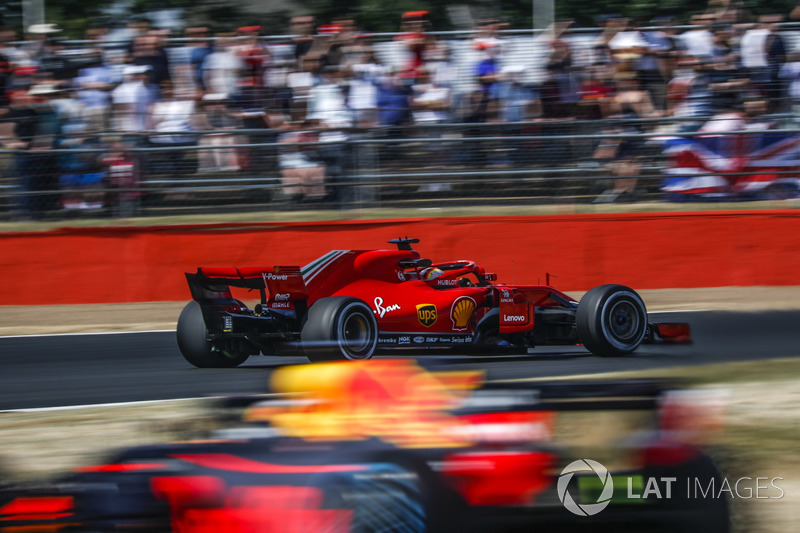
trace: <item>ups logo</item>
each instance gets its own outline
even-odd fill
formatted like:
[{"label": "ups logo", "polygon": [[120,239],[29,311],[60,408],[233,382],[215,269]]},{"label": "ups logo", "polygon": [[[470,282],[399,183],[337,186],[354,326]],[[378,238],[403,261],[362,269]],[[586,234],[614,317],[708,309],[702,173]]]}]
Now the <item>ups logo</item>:
[{"label": "ups logo", "polygon": [[436,322],[437,318],[437,310],[435,304],[419,304],[416,306],[418,319],[421,324],[426,327],[430,327]]}]

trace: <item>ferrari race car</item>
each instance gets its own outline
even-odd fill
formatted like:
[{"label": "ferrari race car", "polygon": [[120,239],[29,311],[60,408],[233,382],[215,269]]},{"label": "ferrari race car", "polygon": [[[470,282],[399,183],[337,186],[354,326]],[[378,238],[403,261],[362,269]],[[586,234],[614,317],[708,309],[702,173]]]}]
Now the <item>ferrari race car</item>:
[{"label": "ferrari race car", "polygon": [[[731,530],[729,504],[720,470],[696,440],[705,415],[702,403],[657,380],[577,381],[522,383],[484,383],[479,372],[428,371],[411,359],[394,358],[364,362],[338,362],[278,368],[271,376],[271,396],[225,398],[226,406],[242,411],[247,424],[227,428],[203,438],[128,448],[43,485],[0,490],[0,533],[55,531],[74,532],[173,532],[177,533],[324,532],[502,532],[527,531],[602,532],[641,531],[727,533]],[[587,446],[558,431],[571,421],[592,437],[592,456],[603,460],[584,459]],[[586,431],[586,415],[625,430],[607,442],[601,430]],[[694,495],[694,482],[721,490]]]},{"label": "ferrari race car", "polygon": [[[617,356],[632,353],[643,343],[662,342],[682,343],[691,340],[688,324],[650,324],[643,300],[629,287],[611,284],[594,287],[579,302],[549,285],[509,285],[496,282],[497,276],[468,259],[433,264],[412,248],[418,239],[400,238],[389,241],[397,249],[383,250],[334,250],[303,267],[289,266],[234,268],[202,268],[186,275],[193,300],[185,306],[177,323],[177,341],[183,356],[196,367],[235,367],[252,355],[306,355],[311,361],[362,360],[385,351],[427,351],[446,348],[485,353],[523,353],[531,346],[581,344],[598,356]],[[251,309],[232,295],[231,286],[260,292],[260,302]]]}]

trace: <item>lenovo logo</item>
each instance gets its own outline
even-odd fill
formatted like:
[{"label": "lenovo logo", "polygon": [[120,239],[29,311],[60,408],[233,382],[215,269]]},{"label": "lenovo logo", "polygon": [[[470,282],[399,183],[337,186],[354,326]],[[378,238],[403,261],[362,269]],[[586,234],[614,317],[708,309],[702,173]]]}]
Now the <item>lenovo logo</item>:
[{"label": "lenovo logo", "polygon": [[525,316],[519,315],[504,315],[503,317],[503,321],[506,322],[526,322],[527,320]]}]

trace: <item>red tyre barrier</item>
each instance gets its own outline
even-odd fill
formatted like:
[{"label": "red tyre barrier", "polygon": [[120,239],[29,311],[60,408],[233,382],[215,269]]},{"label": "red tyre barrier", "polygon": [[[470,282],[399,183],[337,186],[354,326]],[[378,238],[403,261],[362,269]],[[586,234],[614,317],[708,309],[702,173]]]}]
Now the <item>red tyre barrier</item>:
[{"label": "red tyre barrier", "polygon": [[547,273],[558,276],[550,282],[562,290],[584,290],[603,283],[618,283],[641,289],[768,285],[773,286],[800,285],[800,211],[791,210],[654,213],[510,217],[428,218],[397,220],[229,224],[143,227],[69,228],[50,231],[0,234],[0,274],[5,285],[0,293],[0,305],[24,305],[177,301],[191,298],[183,274],[200,266],[267,266],[306,263],[332,249],[358,249],[381,248],[391,238],[408,235],[422,239],[417,249],[435,261],[471,258],[509,283],[544,283]]}]

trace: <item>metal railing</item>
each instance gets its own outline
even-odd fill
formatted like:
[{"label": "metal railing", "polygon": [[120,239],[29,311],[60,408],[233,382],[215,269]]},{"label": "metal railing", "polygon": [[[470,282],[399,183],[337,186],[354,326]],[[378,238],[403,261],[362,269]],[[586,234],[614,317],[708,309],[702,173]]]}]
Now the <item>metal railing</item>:
[{"label": "metal railing", "polygon": [[[693,131],[674,121],[539,121],[507,124],[454,124],[349,130],[337,141],[204,144],[204,139],[221,132],[203,132],[195,143],[160,147],[144,136],[98,136],[87,150],[76,141],[70,149],[0,150],[0,219],[36,218],[57,219],[79,216],[126,217],[240,211],[318,209],[346,210],[370,207],[430,207],[604,202],[603,193],[617,189],[625,193],[611,200],[654,201],[669,199],[663,188],[665,178],[676,175],[676,160],[665,152],[666,140],[720,137],[735,139],[778,134],[787,139],[800,138],[800,130],[789,127],[780,130],[713,133]],[[790,147],[781,167],[770,167],[772,177],[798,179],[797,158]],[[706,174],[723,174],[728,179],[750,174],[763,174],[763,169],[744,166]],[[600,154],[599,145],[625,146],[626,153]],[[214,166],[214,154],[227,156],[228,167]],[[236,138],[246,138],[249,130],[236,130]],[[742,157],[740,152],[708,157]]]}]

